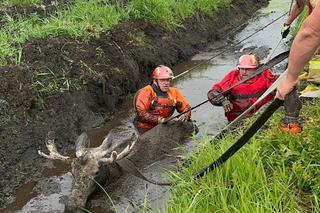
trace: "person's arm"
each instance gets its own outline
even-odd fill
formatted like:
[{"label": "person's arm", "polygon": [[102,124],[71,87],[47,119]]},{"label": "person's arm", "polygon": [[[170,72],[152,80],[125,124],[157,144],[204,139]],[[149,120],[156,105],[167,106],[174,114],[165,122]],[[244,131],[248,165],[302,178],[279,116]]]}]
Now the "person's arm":
[{"label": "person's arm", "polygon": [[154,123],[158,123],[158,119],[159,117],[150,113],[151,103],[152,99],[152,95],[147,91],[143,89],[141,89],[138,93],[136,99],[135,106],[136,112],[140,120],[144,122]]},{"label": "person's arm", "polygon": [[232,70],[234,71],[231,71],[219,82],[213,85],[211,89],[210,88],[209,92],[213,90],[215,90],[221,92],[222,92],[226,90],[232,86],[231,84],[232,82],[235,77],[237,71],[236,70]]},{"label": "person's arm", "polygon": [[298,1],[300,0],[296,1],[294,5],[291,10],[287,20],[284,24],[287,25],[291,25],[292,22],[300,15],[303,10],[305,5],[304,1]]},{"label": "person's arm", "polygon": [[[176,93],[177,107],[177,111],[180,113],[182,113],[190,109],[190,106],[188,102],[185,97],[184,97],[178,89],[176,89]],[[186,120],[191,118],[191,111],[188,112],[183,115],[185,119]]]},{"label": "person's arm", "polygon": [[223,91],[227,89],[231,86],[231,83],[234,78],[236,74],[234,73],[237,71],[231,71],[219,82],[213,85],[211,89],[208,91],[207,96],[208,99],[212,105],[217,106],[222,106],[222,102],[225,100],[225,96],[223,95],[222,94]]},{"label": "person's arm", "polygon": [[264,78],[267,89],[268,88],[277,80],[278,76],[274,75],[271,70],[272,69],[268,69],[266,70],[262,73],[262,77]]},{"label": "person's arm", "polygon": [[300,71],[302,71],[305,65],[310,59],[320,44],[320,4],[317,4],[314,10],[306,20],[305,20],[296,36],[290,49],[290,52],[288,66],[288,72],[284,79],[278,87],[276,97],[283,100],[286,95],[295,88],[298,83],[298,78]]}]

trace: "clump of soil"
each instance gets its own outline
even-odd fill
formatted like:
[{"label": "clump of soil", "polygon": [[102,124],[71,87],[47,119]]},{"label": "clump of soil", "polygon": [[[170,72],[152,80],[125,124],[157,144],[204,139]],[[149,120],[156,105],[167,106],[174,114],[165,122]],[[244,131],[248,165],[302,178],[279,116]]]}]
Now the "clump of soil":
[{"label": "clump of soil", "polygon": [[24,66],[8,66],[4,67],[0,67],[1,78],[0,79],[0,94],[2,94],[1,98],[6,100],[8,102],[14,107],[22,106],[28,108],[30,107],[31,102],[37,98],[37,90],[31,85],[32,79],[32,73],[28,69],[28,67]]},{"label": "clump of soil", "polygon": [[[229,30],[243,23],[259,8],[266,4],[267,0],[233,0],[233,7],[221,9],[215,17],[210,17],[199,14],[194,18],[186,21],[183,27],[170,32],[160,26],[156,26],[140,20],[122,23],[110,31],[90,40],[76,40],[59,36],[42,39],[34,39],[25,44],[23,51],[24,64],[18,66],[11,65],[0,68],[0,82],[2,86],[0,90],[0,119],[7,121],[0,125],[0,190],[0,208],[13,201],[16,189],[25,182],[40,175],[45,160],[36,153],[38,149],[45,150],[44,143],[47,132],[51,130],[56,132],[58,148],[62,153],[74,145],[74,141],[80,132],[91,127],[100,125],[107,121],[116,109],[120,107],[122,102],[128,95],[133,93],[145,83],[149,81],[148,73],[158,64],[173,65],[187,59],[206,46],[208,42],[224,37]],[[48,90],[44,90],[51,82],[57,82]],[[64,91],[58,90],[67,85]]]}]

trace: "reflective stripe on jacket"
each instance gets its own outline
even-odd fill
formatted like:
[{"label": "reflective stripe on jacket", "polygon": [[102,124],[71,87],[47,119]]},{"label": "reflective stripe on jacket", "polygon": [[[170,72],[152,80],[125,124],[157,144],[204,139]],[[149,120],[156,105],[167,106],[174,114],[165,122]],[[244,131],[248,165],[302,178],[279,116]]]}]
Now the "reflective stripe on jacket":
[{"label": "reflective stripe on jacket", "polygon": [[[270,70],[266,70],[259,75],[253,78],[234,88],[225,95],[230,101],[233,105],[233,108],[230,112],[226,112],[225,114],[229,122],[233,121],[237,117],[254,103],[272,84],[276,80],[276,76],[273,75]],[[232,86],[239,82],[242,78],[239,70],[232,70],[218,83],[213,86],[210,91],[215,90],[222,92],[228,89]],[[264,99],[256,105],[254,110],[247,116],[251,115],[263,105],[272,99],[273,95],[271,94]]]},{"label": "reflective stripe on jacket", "polygon": [[[175,109],[180,113],[184,112],[190,109],[190,105],[178,89],[173,87],[170,87],[167,93],[167,97],[158,96],[150,84],[137,92],[134,98],[134,105],[136,112],[135,124],[136,124],[138,128],[146,129],[150,129],[157,125],[159,117],[167,118],[173,115]],[[191,117],[191,112],[186,113]]]}]

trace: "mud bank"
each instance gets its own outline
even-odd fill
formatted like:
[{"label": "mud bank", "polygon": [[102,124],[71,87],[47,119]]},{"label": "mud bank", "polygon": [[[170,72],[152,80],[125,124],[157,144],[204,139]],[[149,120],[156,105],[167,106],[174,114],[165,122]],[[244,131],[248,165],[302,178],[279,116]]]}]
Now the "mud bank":
[{"label": "mud bank", "polygon": [[[45,150],[44,143],[46,135],[49,130],[55,131],[57,136],[56,142],[62,153],[73,147],[77,135],[84,130],[101,125],[111,119],[114,112],[121,107],[122,101],[149,80],[148,74],[157,64],[165,64],[170,66],[185,60],[206,46],[208,42],[224,37],[226,33],[243,23],[259,8],[267,4],[267,0],[235,0],[230,8],[220,9],[217,15],[213,17],[204,16],[200,14],[186,22],[183,27],[169,32],[160,26],[152,25],[143,21],[125,22],[108,32],[90,40],[75,40],[64,37],[56,37],[39,40],[32,40],[26,44],[23,50],[23,65],[10,65],[0,68],[0,134],[0,177],[0,208],[13,201],[16,189],[25,182],[39,177],[46,161],[37,154],[38,149]],[[49,85],[53,86],[50,91],[44,89]]]}]

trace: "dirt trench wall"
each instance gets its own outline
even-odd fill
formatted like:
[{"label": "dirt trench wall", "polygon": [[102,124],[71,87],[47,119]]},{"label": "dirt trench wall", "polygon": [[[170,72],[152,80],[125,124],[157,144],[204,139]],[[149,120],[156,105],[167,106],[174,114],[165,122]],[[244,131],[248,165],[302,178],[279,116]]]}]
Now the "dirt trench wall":
[{"label": "dirt trench wall", "polygon": [[[196,17],[186,21],[184,27],[168,32],[163,27],[152,25],[143,21],[125,22],[110,31],[90,40],[76,40],[64,37],[52,37],[44,39],[34,39],[27,43],[23,50],[24,63],[20,65],[11,65],[0,68],[0,85],[4,85],[0,90],[0,162],[0,208],[14,200],[15,190],[25,182],[40,175],[41,169],[46,161],[36,153],[38,149],[45,150],[44,143],[46,135],[49,130],[56,131],[58,148],[63,152],[72,147],[77,136],[80,132],[88,128],[99,125],[108,120],[116,109],[120,107],[122,102],[128,94],[133,93],[144,84],[149,81],[148,74],[156,65],[161,64],[172,66],[187,59],[206,46],[208,42],[221,38],[229,31],[243,23],[259,8],[266,4],[267,0],[234,0],[231,8],[221,9],[215,17],[208,17],[200,14]],[[73,92],[65,91],[43,92],[41,85],[48,85],[55,80],[62,88],[67,83]],[[143,37],[143,41],[138,39]]]}]

